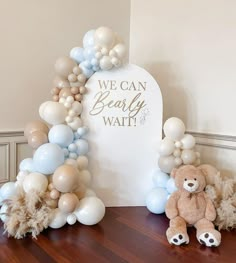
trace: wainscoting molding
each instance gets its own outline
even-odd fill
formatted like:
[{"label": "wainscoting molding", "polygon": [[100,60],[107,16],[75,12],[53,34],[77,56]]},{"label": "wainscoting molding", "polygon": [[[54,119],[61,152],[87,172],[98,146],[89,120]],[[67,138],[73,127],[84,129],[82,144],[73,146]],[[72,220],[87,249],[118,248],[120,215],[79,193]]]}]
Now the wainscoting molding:
[{"label": "wainscoting molding", "polygon": [[[236,136],[221,135],[217,134],[203,133],[189,131],[186,133],[192,134],[196,139],[196,149],[200,152],[201,156],[201,162],[211,164],[215,166],[223,172],[231,175],[236,173]],[[15,181],[18,172],[19,166],[20,161],[28,157],[32,157],[32,151],[28,145],[24,135],[23,131],[5,131],[0,133],[0,185],[6,182],[11,181]]]}]

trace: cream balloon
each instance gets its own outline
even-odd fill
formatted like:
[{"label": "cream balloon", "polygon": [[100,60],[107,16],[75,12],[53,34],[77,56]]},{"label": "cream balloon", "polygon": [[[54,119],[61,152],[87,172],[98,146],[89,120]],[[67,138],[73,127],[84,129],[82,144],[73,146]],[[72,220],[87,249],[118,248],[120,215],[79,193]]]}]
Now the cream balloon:
[{"label": "cream balloon", "polygon": [[32,133],[28,136],[28,142],[29,146],[30,146],[34,149],[36,149],[43,144],[48,142],[48,138],[47,134],[46,134],[41,131],[36,131]]},{"label": "cream balloon", "polygon": [[88,158],[85,156],[80,156],[77,158],[78,168],[79,170],[83,170],[87,168],[88,166]]},{"label": "cream balloon", "polygon": [[62,78],[58,76],[56,76],[53,81],[53,86],[59,88],[59,89],[66,88],[70,88],[70,82],[64,78]]},{"label": "cream balloon", "polygon": [[80,200],[80,202],[77,208],[74,212],[79,222],[85,225],[94,225],[101,221],[105,214],[105,206],[102,201],[98,198],[94,196],[89,196],[91,197],[86,197]]},{"label": "cream balloon", "polygon": [[72,130],[75,131],[79,128],[82,127],[82,121],[79,117],[75,117],[72,122],[68,122],[67,124],[70,128],[71,127]]},{"label": "cream balloon", "polygon": [[0,211],[0,219],[1,219],[3,223],[5,223],[8,217],[6,214],[7,213],[8,205],[5,203],[1,206]]},{"label": "cream balloon", "polygon": [[49,101],[42,104],[41,105],[39,109],[39,113],[41,118],[48,123],[52,125],[56,125],[59,124],[64,123],[65,119],[67,115],[67,111],[65,107],[61,103],[52,101]]},{"label": "cream balloon", "polygon": [[18,191],[18,189],[15,183],[16,182],[8,182],[4,184],[3,184],[1,188],[0,189],[0,195],[4,201],[5,200],[8,199],[16,195]]},{"label": "cream balloon", "polygon": [[94,38],[95,45],[99,45],[99,46],[108,48],[109,49],[114,45],[115,41],[115,35],[113,31],[110,28],[106,27],[100,27],[95,31]]},{"label": "cream balloon", "polygon": [[67,79],[69,74],[70,75],[73,71],[73,69],[76,65],[77,66],[76,62],[72,59],[68,57],[64,56],[66,57],[61,57],[56,60],[55,67],[55,72],[61,77]]},{"label": "cream balloon", "polygon": [[115,45],[112,50],[115,52],[116,56],[122,60],[126,55],[126,48],[124,44],[120,43],[116,45]]},{"label": "cream balloon", "polygon": [[90,186],[92,178],[91,173],[87,170],[82,170],[81,172],[80,170],[79,177],[79,182],[80,182],[86,186]]},{"label": "cream balloon", "polygon": [[160,156],[167,156],[173,153],[175,149],[175,145],[173,141],[170,139],[166,137],[161,141],[159,148],[159,152]]},{"label": "cream balloon", "polygon": [[34,190],[40,192],[45,192],[47,188],[48,184],[48,180],[46,176],[40,173],[35,173],[37,172],[33,173],[32,173],[26,176],[23,182],[23,188],[26,193],[30,193],[30,191]]},{"label": "cream balloon", "polygon": [[48,134],[49,130],[48,126],[43,122],[39,120],[34,120],[36,121],[29,122],[25,127],[24,132],[24,136],[27,138],[33,133],[37,131],[38,133],[39,131],[45,134]]},{"label": "cream balloon", "polygon": [[75,209],[79,201],[78,197],[73,193],[66,193],[62,195],[61,195],[60,199],[59,197],[58,208],[64,213],[72,213]]},{"label": "cream balloon", "polygon": [[111,63],[111,58],[108,56],[103,56],[100,61],[99,64],[101,69],[104,70],[110,70],[113,66],[112,61]]},{"label": "cream balloon", "polygon": [[171,118],[170,118],[164,123],[164,127],[163,127],[166,137],[174,141],[177,141],[182,139],[184,135],[185,131],[185,126],[183,122],[179,118],[173,117]]},{"label": "cream balloon", "polygon": [[166,173],[170,173],[172,170],[172,169],[176,167],[175,161],[175,157],[172,155],[168,156],[161,156],[158,161],[158,165],[161,170],[162,171]]},{"label": "cream balloon", "polygon": [[72,225],[76,223],[77,219],[75,215],[73,214],[69,214],[67,217],[67,223],[70,225]]},{"label": "cream balloon", "polygon": [[196,142],[194,137],[193,136],[189,134],[185,134],[183,138],[181,140],[182,145],[181,148],[184,149],[192,149],[195,145]]},{"label": "cream balloon", "polygon": [[56,229],[63,227],[66,224],[67,220],[67,214],[63,213],[59,208],[57,208],[53,210],[51,214],[51,220],[49,224],[50,227]]},{"label": "cream balloon", "polygon": [[196,155],[194,151],[193,150],[185,149],[187,150],[183,150],[181,155],[181,159],[182,159],[184,164],[192,164],[194,163],[196,159]]}]

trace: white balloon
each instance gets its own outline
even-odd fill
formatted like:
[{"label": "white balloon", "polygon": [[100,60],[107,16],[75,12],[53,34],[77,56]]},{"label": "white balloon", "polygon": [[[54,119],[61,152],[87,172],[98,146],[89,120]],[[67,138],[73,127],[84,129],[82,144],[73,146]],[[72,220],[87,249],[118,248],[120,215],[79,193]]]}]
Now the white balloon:
[{"label": "white balloon", "polygon": [[110,28],[106,27],[100,27],[95,31],[94,38],[95,45],[99,45],[99,46],[108,48],[109,49],[114,45],[115,41],[115,37],[114,33]]},{"label": "white balloon", "polygon": [[0,210],[0,219],[3,220],[1,221],[5,223],[7,219],[7,215],[4,213],[6,213],[8,208],[7,204],[3,204]]},{"label": "white balloon", "polygon": [[99,64],[101,69],[104,70],[110,70],[113,66],[112,61],[111,63],[111,58],[108,56],[103,56],[100,61]]},{"label": "white balloon", "polygon": [[159,168],[162,169],[160,170],[166,173],[170,173],[172,170],[172,169],[176,167],[175,161],[175,157],[172,155],[168,156],[161,156],[158,161]]},{"label": "white balloon", "polygon": [[185,149],[192,149],[194,147],[196,142],[194,137],[193,136],[189,134],[185,134],[183,138],[181,139],[182,147],[180,148]]},{"label": "white balloon", "polygon": [[77,219],[75,215],[73,214],[69,214],[67,217],[67,223],[70,225],[72,225],[76,223]]},{"label": "white balloon", "polygon": [[53,125],[60,124],[64,122],[67,115],[67,111],[63,104],[62,104],[58,102],[49,101],[42,104],[39,109],[39,113],[41,118],[49,124]]},{"label": "white balloon", "polygon": [[28,193],[32,190],[35,190],[39,192],[45,192],[47,188],[48,184],[48,180],[46,176],[40,173],[35,173],[37,172],[33,173],[32,173],[26,176],[23,182],[23,188],[26,193]]},{"label": "white balloon", "polygon": [[16,195],[18,190],[18,189],[15,184],[15,182],[8,182],[4,184],[0,189],[0,194],[3,200],[8,199]]},{"label": "white balloon", "polygon": [[96,224],[100,221],[101,221],[105,214],[105,206],[102,201],[98,198],[94,196],[89,196],[91,197],[86,197],[80,200],[80,202],[77,208],[74,212],[79,222],[85,225],[92,225]]},{"label": "white balloon", "polygon": [[181,156],[182,159],[184,164],[192,164],[194,163],[196,159],[196,155],[194,151],[192,150],[191,150],[185,149],[187,150],[183,150]]},{"label": "white balloon", "polygon": [[72,128],[73,131],[75,131],[79,128],[82,127],[82,121],[79,117],[75,117],[72,122],[67,123],[68,126]]},{"label": "white balloon", "polygon": [[175,162],[176,166],[180,166],[183,162],[181,158],[180,157],[176,157],[175,160]]},{"label": "white balloon", "polygon": [[80,115],[82,111],[82,104],[80,102],[76,101],[75,100],[72,104],[71,109],[75,114]]},{"label": "white balloon", "polygon": [[114,46],[112,50],[115,51],[116,56],[121,59],[123,59],[125,57],[126,53],[126,48],[124,44],[120,43],[118,44],[115,46]]},{"label": "white balloon", "polygon": [[181,150],[178,148],[176,148],[173,153],[174,156],[176,157],[180,157],[181,155]]},{"label": "white balloon", "polygon": [[182,139],[184,135],[185,131],[185,126],[183,122],[179,118],[173,117],[167,120],[164,125],[164,132],[167,138],[168,138],[174,141],[177,141]]},{"label": "white balloon", "polygon": [[87,168],[88,166],[88,158],[85,156],[82,155],[77,158],[78,168],[79,170],[83,170]]},{"label": "white balloon", "polygon": [[159,151],[160,156],[167,156],[173,153],[175,149],[175,145],[173,141],[170,139],[166,137],[160,142]]},{"label": "white balloon", "polygon": [[52,215],[51,221],[49,225],[52,228],[57,229],[62,227],[66,224],[67,220],[67,214],[65,214],[62,212],[61,212],[59,208],[57,208],[53,210]]},{"label": "white balloon", "polygon": [[86,186],[90,186],[92,177],[90,172],[87,170],[82,170],[81,172],[80,170],[79,177],[79,182],[85,185]]},{"label": "white balloon", "polygon": [[85,192],[85,193],[84,197],[95,196],[96,196],[96,194],[92,189],[88,188],[87,188]]}]

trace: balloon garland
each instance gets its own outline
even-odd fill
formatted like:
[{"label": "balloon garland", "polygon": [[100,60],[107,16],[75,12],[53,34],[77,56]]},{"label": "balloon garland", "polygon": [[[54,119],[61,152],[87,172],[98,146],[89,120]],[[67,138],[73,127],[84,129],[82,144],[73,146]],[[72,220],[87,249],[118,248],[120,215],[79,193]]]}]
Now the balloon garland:
[{"label": "balloon garland", "polygon": [[156,214],[164,213],[167,200],[169,198],[170,194],[177,190],[173,179],[169,175],[172,169],[179,166],[183,164],[191,164],[197,166],[200,164],[200,153],[194,150],[195,144],[195,138],[189,134],[185,134],[185,126],[183,122],[179,118],[173,117],[167,120],[164,124],[163,128],[165,136],[160,143],[158,151],[160,156],[158,162],[159,169],[155,170],[152,176],[154,187],[148,194],[146,198],[146,205],[148,210]]},{"label": "balloon garland", "polygon": [[105,207],[103,203],[96,195],[94,191],[90,188],[92,177],[88,169],[88,161],[87,154],[89,150],[89,144],[84,138],[89,129],[83,126],[81,118],[83,96],[86,92],[85,83],[94,73],[100,70],[110,70],[114,67],[120,67],[125,57],[126,48],[123,42],[117,34],[107,27],[99,27],[98,29],[88,31],[83,37],[83,47],[74,47],[70,52],[70,57],[59,57],[55,64],[55,71],[56,75],[51,92],[53,101],[46,101],[39,106],[39,115],[43,121],[32,121],[25,126],[24,134],[34,151],[33,158],[25,158],[20,164],[16,182],[9,182],[3,185],[0,190],[0,201],[1,205],[0,216],[8,235],[17,238],[23,238],[27,233],[31,233],[34,238],[48,226],[55,229],[63,226],[67,223],[72,225],[78,222],[87,225],[93,225],[97,223],[104,217]]}]

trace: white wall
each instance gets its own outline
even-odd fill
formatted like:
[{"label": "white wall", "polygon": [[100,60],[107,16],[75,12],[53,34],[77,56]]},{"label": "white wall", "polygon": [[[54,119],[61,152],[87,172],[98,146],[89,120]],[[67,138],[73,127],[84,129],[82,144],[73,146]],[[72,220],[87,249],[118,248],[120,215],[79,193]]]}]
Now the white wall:
[{"label": "white wall", "polygon": [[129,40],[130,1],[124,0],[117,1],[113,0],[88,0],[84,1],[80,0],[26,0],[22,1],[14,0],[0,0],[0,26],[1,38],[0,53],[0,88],[1,92],[0,115],[0,131],[18,130],[22,130],[27,122],[34,120],[38,118],[38,108],[41,103],[51,98],[50,91],[54,74],[54,64],[56,59],[61,56],[69,55],[69,50],[75,46],[82,46],[82,37],[88,30],[97,28],[104,25],[110,27],[124,38],[128,46]]},{"label": "white wall", "polygon": [[236,122],[234,116],[236,109],[236,54],[235,50],[236,44],[236,1],[232,0],[197,0],[150,0],[146,1],[138,0],[131,0],[130,37],[130,61],[146,68],[156,79],[162,91],[164,103],[164,120],[173,115],[182,118],[189,131],[230,135],[236,135]]}]

